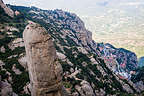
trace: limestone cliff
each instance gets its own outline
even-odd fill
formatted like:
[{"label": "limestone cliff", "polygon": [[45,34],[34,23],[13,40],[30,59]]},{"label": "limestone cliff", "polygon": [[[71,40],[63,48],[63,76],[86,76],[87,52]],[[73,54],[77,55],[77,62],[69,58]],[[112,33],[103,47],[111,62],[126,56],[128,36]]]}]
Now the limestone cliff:
[{"label": "limestone cliff", "polygon": [[62,93],[62,82],[61,84],[62,76],[62,68],[60,64],[58,63],[56,55],[56,49],[55,49],[51,38],[50,35],[48,35],[46,30],[42,27],[40,25],[33,23],[32,23],[28,25],[24,31],[23,36],[25,44],[26,52],[26,54],[28,58],[28,67],[31,83],[32,89],[31,94],[32,92],[32,96],[63,96]]},{"label": "limestone cliff", "polygon": [[14,17],[14,13],[13,10],[12,10],[4,4],[2,0],[0,0],[0,7],[4,9],[5,13],[9,15],[10,17]]}]

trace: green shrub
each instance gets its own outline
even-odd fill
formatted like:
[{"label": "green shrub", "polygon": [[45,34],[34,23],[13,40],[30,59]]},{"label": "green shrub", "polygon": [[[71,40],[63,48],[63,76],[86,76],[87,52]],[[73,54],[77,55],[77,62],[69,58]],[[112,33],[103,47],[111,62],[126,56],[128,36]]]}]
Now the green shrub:
[{"label": "green shrub", "polygon": [[78,78],[84,80],[84,76],[81,74],[79,73],[75,76]]},{"label": "green shrub", "polygon": [[23,88],[26,84],[27,83],[29,82],[29,77],[28,72],[23,72],[23,73],[19,75],[13,74],[12,75],[13,84],[12,85],[13,91],[19,94],[20,94],[21,91],[23,91]]},{"label": "green shrub", "polygon": [[2,80],[3,80],[9,77],[8,76],[8,74],[7,76],[6,71],[2,70],[1,69],[0,67],[0,75]]},{"label": "green shrub", "polygon": [[71,88],[72,85],[68,82],[63,82],[64,87],[67,88]]}]

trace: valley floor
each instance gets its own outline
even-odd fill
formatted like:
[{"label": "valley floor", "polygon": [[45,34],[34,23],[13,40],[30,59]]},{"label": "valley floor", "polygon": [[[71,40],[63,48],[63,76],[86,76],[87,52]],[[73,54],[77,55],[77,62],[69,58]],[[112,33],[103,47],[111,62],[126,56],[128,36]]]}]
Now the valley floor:
[{"label": "valley floor", "polygon": [[119,36],[111,35],[102,35],[104,36],[97,34],[99,35],[95,34],[94,33],[93,38],[95,41],[101,43],[99,42],[109,43],[113,45],[117,48],[124,48],[133,52],[136,53],[137,57],[139,58],[144,56],[144,40],[141,38],[131,37],[130,39],[127,35],[127,37],[123,35],[124,36],[117,35]]}]

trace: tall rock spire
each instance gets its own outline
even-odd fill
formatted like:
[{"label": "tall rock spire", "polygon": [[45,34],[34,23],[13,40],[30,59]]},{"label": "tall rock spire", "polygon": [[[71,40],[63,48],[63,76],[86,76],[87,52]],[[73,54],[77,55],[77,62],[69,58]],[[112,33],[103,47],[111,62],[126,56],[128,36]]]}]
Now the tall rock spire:
[{"label": "tall rock spire", "polygon": [[34,23],[30,23],[25,29],[23,35],[24,40],[25,44],[26,54],[28,58],[28,68],[31,82],[32,90],[31,89],[32,96],[63,96],[62,93],[62,82],[61,84],[62,78],[62,68],[60,64],[58,63],[56,53],[56,49],[55,49],[51,38],[50,35],[48,35],[46,30],[38,24]]},{"label": "tall rock spire", "polygon": [[2,0],[0,0],[0,7],[4,9],[5,13],[9,15],[10,17],[14,17],[14,13],[13,10],[6,6]]}]

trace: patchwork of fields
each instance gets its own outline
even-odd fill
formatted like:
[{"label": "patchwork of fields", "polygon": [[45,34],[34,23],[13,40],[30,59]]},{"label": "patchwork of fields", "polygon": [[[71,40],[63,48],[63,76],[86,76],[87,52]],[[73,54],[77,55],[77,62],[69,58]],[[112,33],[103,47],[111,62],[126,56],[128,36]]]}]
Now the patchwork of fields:
[{"label": "patchwork of fields", "polygon": [[93,38],[96,42],[100,42],[109,43],[113,45],[118,48],[124,48],[131,51],[135,52],[138,57],[138,58],[144,56],[144,23],[143,25],[144,20],[143,18],[144,16],[137,17],[135,16],[129,16],[123,12],[120,12],[122,11],[111,14],[106,14],[102,16],[81,16],[82,19],[85,23],[86,28],[92,32],[93,32]]}]

